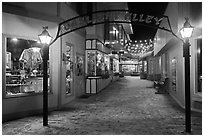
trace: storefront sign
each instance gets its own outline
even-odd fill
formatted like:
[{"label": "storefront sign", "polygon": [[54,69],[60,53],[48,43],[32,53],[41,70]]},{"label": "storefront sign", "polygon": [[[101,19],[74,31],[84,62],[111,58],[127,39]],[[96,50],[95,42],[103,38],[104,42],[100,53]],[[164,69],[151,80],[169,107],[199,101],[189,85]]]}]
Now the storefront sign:
[{"label": "storefront sign", "polygon": [[141,14],[133,13],[128,12],[130,11],[125,10],[117,11],[114,10],[110,11],[102,11],[94,12],[90,15],[85,15],[76,17],[68,20],[59,24],[59,30],[58,35],[60,32],[60,36],[59,37],[63,35],[78,29],[93,25],[105,23],[105,22],[112,23],[136,23],[141,24],[150,25],[153,27],[157,27],[161,24],[159,23],[165,18],[163,17],[158,17],[150,15]]}]

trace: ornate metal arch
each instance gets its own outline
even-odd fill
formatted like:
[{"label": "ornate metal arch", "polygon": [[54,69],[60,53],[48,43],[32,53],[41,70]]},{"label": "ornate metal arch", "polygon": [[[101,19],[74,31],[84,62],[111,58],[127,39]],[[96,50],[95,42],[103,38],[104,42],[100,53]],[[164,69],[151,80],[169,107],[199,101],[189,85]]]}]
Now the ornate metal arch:
[{"label": "ornate metal arch", "polygon": [[[96,25],[107,23],[124,23],[140,25],[153,28],[159,29],[170,32],[171,33],[178,38],[179,37],[175,35],[172,30],[168,16],[164,16],[164,15],[159,17],[151,15],[140,14],[136,13],[132,13],[127,10],[103,10],[101,11],[96,11],[89,14],[85,14],[72,18],[60,23],[58,26],[58,29],[57,34],[55,38],[50,45],[52,44],[60,37],[67,34],[80,29],[91,26]],[[160,27],[160,23],[165,20],[166,20],[167,24],[168,27]]]}]

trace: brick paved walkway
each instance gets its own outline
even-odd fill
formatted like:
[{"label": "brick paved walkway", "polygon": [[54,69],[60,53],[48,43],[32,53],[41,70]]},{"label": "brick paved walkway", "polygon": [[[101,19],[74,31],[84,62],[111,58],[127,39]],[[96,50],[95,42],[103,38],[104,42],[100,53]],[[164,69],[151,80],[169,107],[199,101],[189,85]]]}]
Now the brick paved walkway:
[{"label": "brick paved walkway", "polygon": [[[64,109],[50,113],[49,118],[49,127],[42,127],[42,116],[34,116],[8,122],[2,124],[2,129],[3,135],[15,134],[40,135],[44,134],[63,135],[65,134],[70,135],[178,135],[189,134],[184,132],[185,128],[185,114],[184,110],[180,108],[170,96],[166,94],[155,94],[155,90],[151,81],[141,80],[137,77],[125,77],[113,83],[101,92],[99,94],[93,95],[87,98],[79,98],[69,103]],[[192,113],[192,134],[201,135],[202,133],[202,115],[198,113]]]}]

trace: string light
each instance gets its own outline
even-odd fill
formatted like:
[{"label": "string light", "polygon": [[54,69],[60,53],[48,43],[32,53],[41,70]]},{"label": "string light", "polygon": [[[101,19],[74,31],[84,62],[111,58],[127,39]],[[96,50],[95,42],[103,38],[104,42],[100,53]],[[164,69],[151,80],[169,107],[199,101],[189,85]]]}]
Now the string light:
[{"label": "string light", "polygon": [[130,52],[132,54],[144,54],[146,52],[153,50],[153,44],[156,44],[155,40],[157,40],[155,37],[152,42],[152,39],[141,40],[137,40],[131,41],[133,40],[128,41],[128,43],[129,45],[125,47],[129,53]]}]

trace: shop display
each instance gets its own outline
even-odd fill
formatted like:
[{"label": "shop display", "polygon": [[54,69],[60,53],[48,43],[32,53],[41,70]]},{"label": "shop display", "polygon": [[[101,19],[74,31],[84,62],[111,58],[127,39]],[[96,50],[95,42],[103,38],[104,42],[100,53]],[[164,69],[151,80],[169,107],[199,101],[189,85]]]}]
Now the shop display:
[{"label": "shop display", "polygon": [[115,59],[113,59],[113,73],[118,73],[119,71],[119,60]]},{"label": "shop display", "polygon": [[147,73],[147,61],[144,61],[144,72]]},{"label": "shop display", "polygon": [[104,75],[105,77],[109,77],[109,72],[110,74],[109,70],[110,72],[110,59],[108,55],[104,55],[104,70],[105,74]]},{"label": "shop display", "polygon": [[28,49],[23,50],[23,51],[19,59],[19,61],[23,62],[23,67],[30,68],[32,70],[38,71],[36,70],[38,67],[42,62],[42,58],[40,52],[40,48],[36,47],[33,47]]},{"label": "shop display", "polygon": [[105,70],[104,65],[104,58],[103,54],[97,51],[96,54],[96,75],[98,76],[102,76],[103,75]]},{"label": "shop display", "polygon": [[96,62],[95,64],[96,57],[95,56],[95,51],[87,51],[87,75],[90,76],[95,76],[96,74],[96,69],[95,71],[96,64],[95,66]]},{"label": "shop display", "polygon": [[109,76],[109,63],[110,63],[108,55],[106,55],[103,53],[102,52],[93,50],[94,51],[89,50],[85,52],[87,52],[87,76],[100,76],[104,78],[110,77]]},{"label": "shop display", "polygon": [[76,59],[76,63],[77,61],[76,66],[76,72],[77,76],[82,76],[84,72],[83,69],[84,69],[83,65],[84,67],[83,58],[82,56],[77,56]]},{"label": "shop display", "polygon": [[40,44],[39,44],[35,41],[23,39],[17,39],[7,38],[6,49],[6,76],[6,90],[5,95],[6,97],[25,94],[37,93],[41,93],[43,90],[43,76],[42,63],[42,59],[40,51]]},{"label": "shop display", "polygon": [[72,82],[71,77],[71,64],[72,66],[71,62],[66,62],[66,66],[65,64],[66,70],[66,94],[70,94],[71,92],[71,80]]},{"label": "shop display", "polygon": [[73,64],[71,57],[72,48],[71,45],[67,42],[66,41],[65,53],[63,53],[63,60],[65,64],[65,77],[66,75],[65,80],[65,84],[66,82],[65,87],[66,85],[65,90],[66,88],[65,94],[68,95],[71,93],[72,74]]},{"label": "shop display", "polygon": [[176,93],[176,89],[177,85],[176,86],[177,82],[177,78],[176,80],[177,76],[177,68],[176,70],[177,64],[177,59],[174,57],[172,60],[172,91],[175,91]]},{"label": "shop display", "polygon": [[108,54],[105,53],[109,53],[109,51],[101,41],[97,39],[87,39],[86,42],[86,76],[91,77],[96,77],[98,76],[103,78],[107,78],[109,77],[110,63],[110,58]]}]

